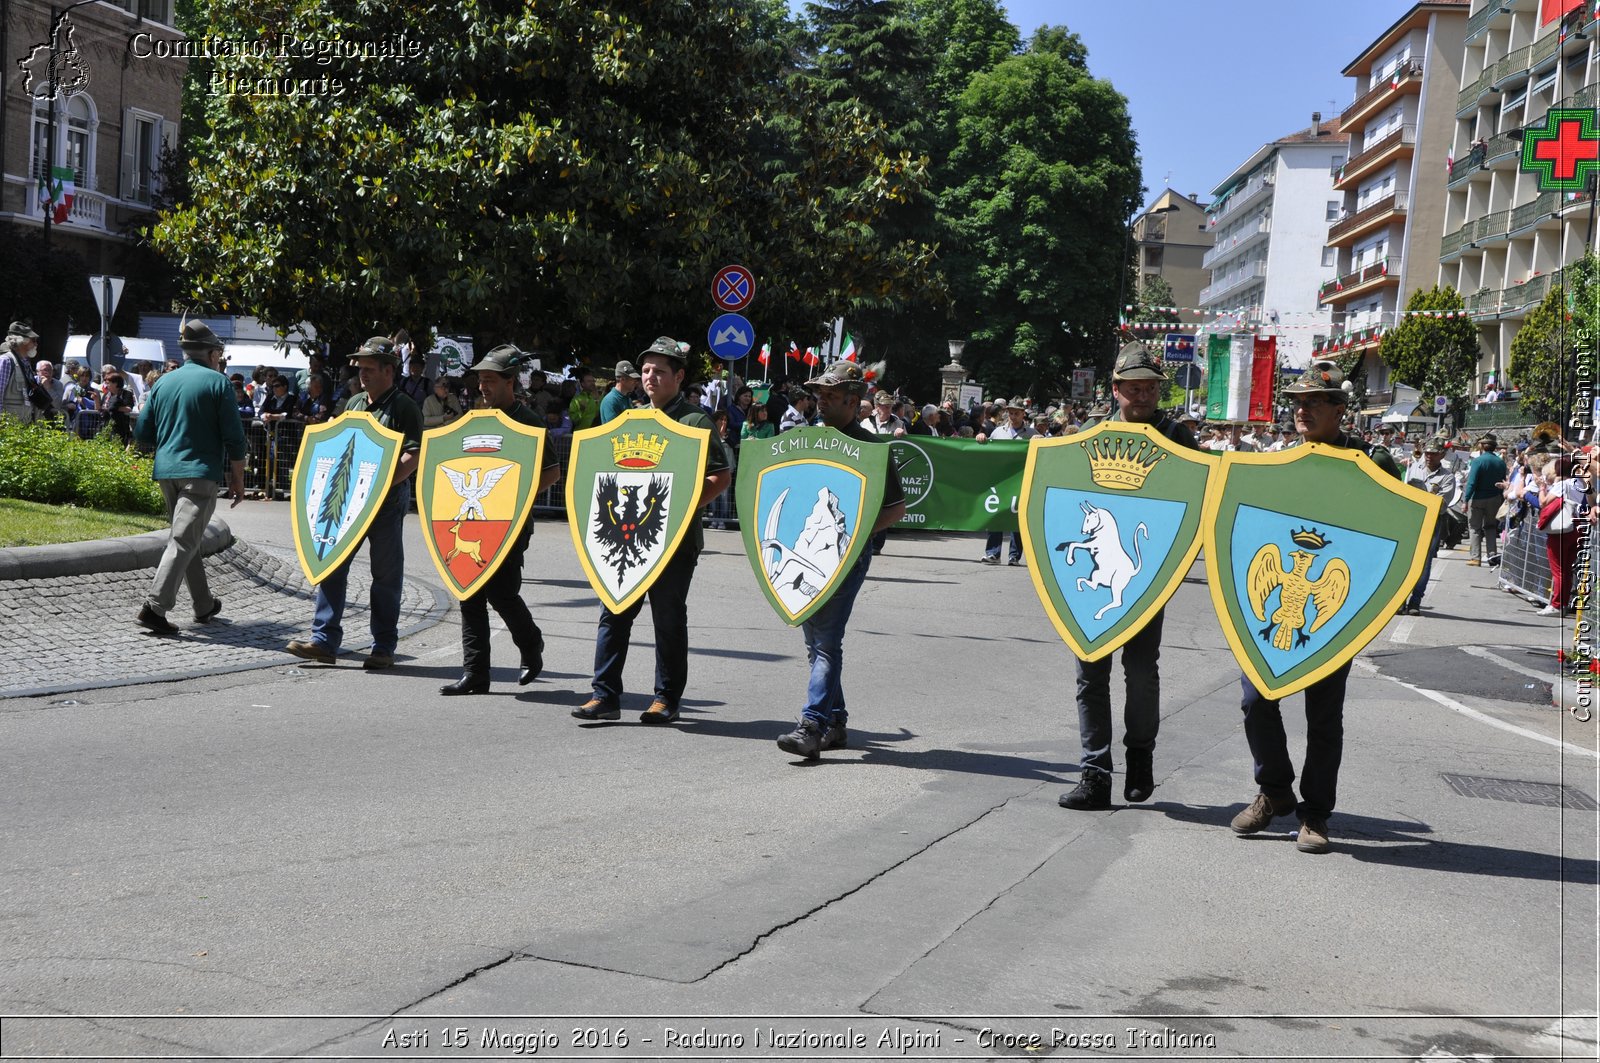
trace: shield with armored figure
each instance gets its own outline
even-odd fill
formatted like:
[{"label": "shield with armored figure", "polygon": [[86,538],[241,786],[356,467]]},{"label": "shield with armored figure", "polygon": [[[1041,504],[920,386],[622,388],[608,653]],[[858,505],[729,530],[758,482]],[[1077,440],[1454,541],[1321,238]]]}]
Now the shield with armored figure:
[{"label": "shield with armored figure", "polygon": [[397,470],[404,439],[402,433],[383,427],[372,415],[361,411],[347,413],[321,425],[307,426],[293,471],[292,491],[295,546],[307,582],[316,585],[347,560],[360,543],[381,506]]},{"label": "shield with armored figure", "polygon": [[1018,505],[1024,552],[1037,593],[1058,633],[1080,659],[1091,662],[1112,653],[1145,627],[1177,589],[1197,556],[1208,484],[1218,459],[1174,444],[1148,425],[1108,420],[1081,434],[1031,441]]},{"label": "shield with armored figure", "polygon": [[580,560],[591,583],[607,609],[621,613],[647,593],[698,515],[711,439],[711,430],[684,425],[653,409],[631,410],[603,425],[574,433],[565,489],[570,531]]},{"label": "shield with armored figure", "polygon": [[795,428],[772,438],[748,440],[741,451],[736,500],[746,552],[761,588],[780,618],[793,627],[802,624],[826,604],[869,545],[890,470],[890,447],[856,440],[830,427]]},{"label": "shield with armored figure", "polygon": [[1442,498],[1398,481],[1357,450],[1312,444],[1268,454],[1227,453],[1207,499],[1204,544],[1210,593],[1225,636],[1246,677],[1268,698],[1280,699],[1308,687],[1345,665],[1383,629],[1419,578]]},{"label": "shield with armored figure", "polygon": [[423,434],[418,471],[418,504],[423,537],[447,591],[460,601],[481,589],[510,554],[532,512],[539,475],[543,465],[546,430],[516,422],[498,410],[476,410],[450,424],[431,429]]}]

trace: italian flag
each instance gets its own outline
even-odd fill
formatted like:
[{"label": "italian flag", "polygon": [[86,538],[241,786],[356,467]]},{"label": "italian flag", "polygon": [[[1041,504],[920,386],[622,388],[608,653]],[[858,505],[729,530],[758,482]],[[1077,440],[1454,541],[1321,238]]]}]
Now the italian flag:
[{"label": "italian flag", "polygon": [[771,351],[771,346],[770,341],[763,344],[757,357],[758,362],[765,367],[769,364]]},{"label": "italian flag", "polygon": [[75,193],[75,173],[72,167],[52,167],[49,180],[41,176],[39,190],[39,198],[42,210],[46,214],[51,214],[53,223],[60,224],[67,220]]},{"label": "italian flag", "polygon": [[787,355],[788,358],[796,361],[803,361],[802,356],[796,342],[792,340]]},{"label": "italian flag", "polygon": [[804,364],[814,367],[820,364],[821,359],[816,347],[808,347],[805,353],[803,360]]},{"label": "italian flag", "polygon": [[859,349],[850,333],[844,333],[840,355],[843,360],[854,362],[858,361]]}]

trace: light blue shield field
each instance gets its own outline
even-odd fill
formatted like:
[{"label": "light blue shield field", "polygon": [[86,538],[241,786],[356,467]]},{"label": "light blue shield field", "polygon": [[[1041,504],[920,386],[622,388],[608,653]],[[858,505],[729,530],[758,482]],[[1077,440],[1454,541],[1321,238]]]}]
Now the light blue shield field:
[{"label": "light blue shield field", "polygon": [[763,471],[756,487],[754,519],[760,543],[762,576],[789,616],[803,613],[814,601],[823,601],[846,571],[844,567],[859,529],[866,478],[845,466],[819,461],[805,461],[776,466]]},{"label": "light blue shield field", "polygon": [[1189,504],[1137,495],[1052,487],[1046,489],[1043,513],[1044,550],[1038,552],[1047,559],[1068,609],[1088,640],[1097,640],[1119,622],[1151,586],[1175,544]]},{"label": "light blue shield field", "polygon": [[[1282,676],[1328,645],[1377,592],[1399,548],[1394,540],[1327,524],[1310,525],[1303,519],[1247,505],[1240,505],[1230,538],[1233,580],[1238,609],[1245,617],[1256,618],[1250,599],[1252,584],[1264,579],[1260,586],[1272,586],[1263,606],[1265,617],[1252,624],[1251,640],[1274,677]],[[1293,587],[1312,588],[1325,585],[1339,561],[1349,570],[1348,588],[1329,604],[1329,618],[1320,624],[1315,595],[1293,594]],[[1270,543],[1276,552],[1276,567],[1283,575],[1272,574],[1266,567],[1251,576],[1262,547]],[[1319,549],[1302,548],[1292,537],[1296,531],[1313,530],[1327,542]],[[1292,644],[1287,651],[1274,644],[1274,636],[1280,634]],[[1311,558],[1296,576],[1296,553],[1301,561]]]}]

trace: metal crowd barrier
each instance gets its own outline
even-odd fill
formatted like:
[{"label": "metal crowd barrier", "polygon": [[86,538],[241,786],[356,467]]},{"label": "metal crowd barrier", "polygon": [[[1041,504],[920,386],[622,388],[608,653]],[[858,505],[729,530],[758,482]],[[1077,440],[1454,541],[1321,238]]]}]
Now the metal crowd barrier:
[{"label": "metal crowd barrier", "polygon": [[[1548,604],[1552,583],[1546,544],[1546,533],[1538,529],[1531,513],[1509,531],[1502,546],[1498,582],[1502,589]],[[1600,560],[1600,524],[1591,524],[1587,538],[1588,579],[1592,590]],[[1584,579],[1583,550],[1580,546],[1575,562],[1573,576],[1575,583]]]}]

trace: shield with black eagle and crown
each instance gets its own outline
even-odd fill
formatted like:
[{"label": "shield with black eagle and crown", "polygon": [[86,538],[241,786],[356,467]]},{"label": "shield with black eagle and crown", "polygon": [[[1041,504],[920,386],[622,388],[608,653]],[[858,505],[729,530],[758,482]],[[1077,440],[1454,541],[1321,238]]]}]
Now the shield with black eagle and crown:
[{"label": "shield with black eagle and crown", "polygon": [[569,528],[582,566],[606,609],[622,613],[647,593],[698,516],[712,431],[682,424],[654,409],[630,410],[606,424],[573,433],[566,488]]}]

